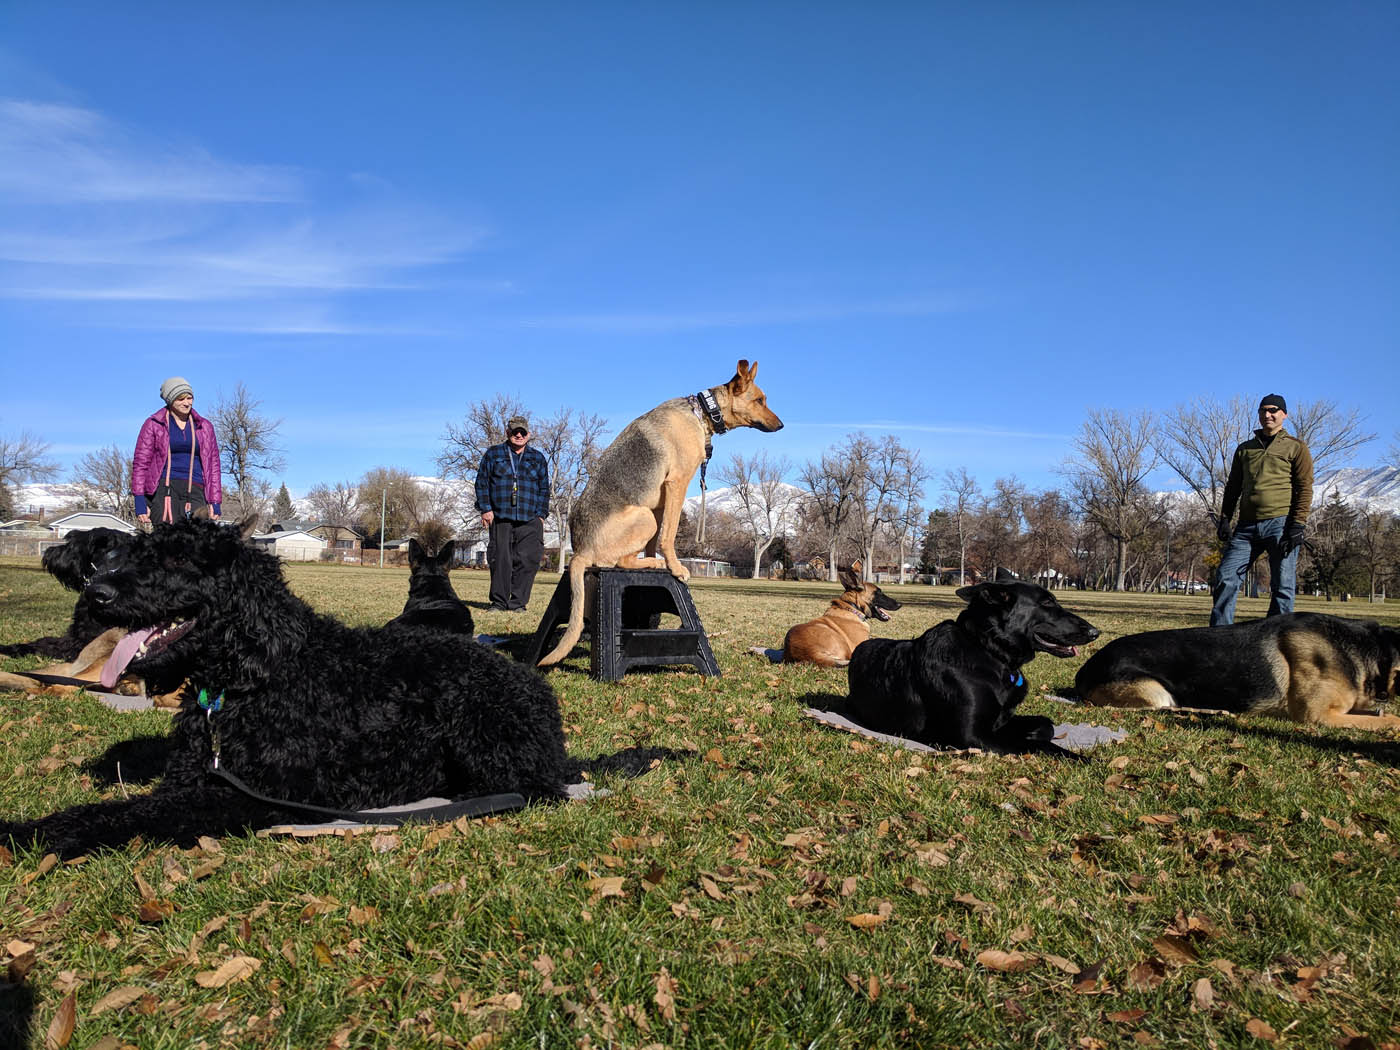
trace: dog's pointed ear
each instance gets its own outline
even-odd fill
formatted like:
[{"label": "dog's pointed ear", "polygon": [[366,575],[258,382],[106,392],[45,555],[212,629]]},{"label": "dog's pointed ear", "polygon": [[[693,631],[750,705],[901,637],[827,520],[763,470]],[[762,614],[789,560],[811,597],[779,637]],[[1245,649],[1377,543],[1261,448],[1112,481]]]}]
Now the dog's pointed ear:
[{"label": "dog's pointed ear", "polygon": [[450,568],[455,548],[455,540],[449,539],[443,543],[436,556],[436,560],[439,565],[448,567]]},{"label": "dog's pointed ear", "polygon": [[756,370],[756,362],[751,370],[749,363],[746,359],[740,359],[736,366],[736,373],[726,386],[734,396],[740,395],[753,384],[753,375]]},{"label": "dog's pointed ear", "polygon": [[410,537],[408,542],[409,546],[409,561],[411,569],[425,560],[426,556],[424,549],[417,539]]},{"label": "dog's pointed ear", "polygon": [[848,591],[855,591],[863,589],[860,574],[860,564],[858,560],[848,567],[838,569],[838,579]]},{"label": "dog's pointed ear", "polygon": [[249,539],[256,531],[257,515],[253,515],[244,519],[237,524],[240,537],[244,540]]},{"label": "dog's pointed ear", "polygon": [[981,583],[971,586],[967,586],[960,588],[955,592],[957,596],[968,603],[981,602],[994,606],[1007,604],[1010,599],[1010,592],[1004,587],[995,583]]}]

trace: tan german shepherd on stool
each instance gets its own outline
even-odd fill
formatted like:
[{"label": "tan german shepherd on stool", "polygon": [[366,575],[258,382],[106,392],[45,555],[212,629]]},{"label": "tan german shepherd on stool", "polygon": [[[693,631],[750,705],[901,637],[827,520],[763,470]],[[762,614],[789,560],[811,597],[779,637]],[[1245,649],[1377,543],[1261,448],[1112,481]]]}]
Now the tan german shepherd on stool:
[{"label": "tan german shepherd on stool", "polygon": [[582,636],[585,603],[584,582],[587,568],[665,568],[683,582],[690,576],[676,555],[675,540],[687,487],[710,453],[712,436],[743,425],[772,433],[784,425],[767,406],[764,392],[753,382],[758,365],[741,359],[730,382],[690,396],[668,400],[630,423],[602,453],[568,521],[574,553],[568,567],[572,601],[568,626],[559,644],[538,662],[542,668],[562,661]]}]

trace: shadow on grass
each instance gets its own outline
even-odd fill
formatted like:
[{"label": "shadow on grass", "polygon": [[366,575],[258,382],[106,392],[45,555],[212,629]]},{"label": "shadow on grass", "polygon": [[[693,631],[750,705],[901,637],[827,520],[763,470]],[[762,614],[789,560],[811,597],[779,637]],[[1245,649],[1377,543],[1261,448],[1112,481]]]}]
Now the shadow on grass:
[{"label": "shadow on grass", "polygon": [[120,782],[128,785],[151,783],[164,773],[170,750],[170,739],[168,735],[149,735],[119,741],[85,764],[85,768],[97,781],[110,786]]}]

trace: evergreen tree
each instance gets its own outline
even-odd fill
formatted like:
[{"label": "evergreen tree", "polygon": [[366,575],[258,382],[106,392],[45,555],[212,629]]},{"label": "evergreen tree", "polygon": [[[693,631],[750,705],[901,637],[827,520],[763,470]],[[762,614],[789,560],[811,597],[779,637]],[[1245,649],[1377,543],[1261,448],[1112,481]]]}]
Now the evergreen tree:
[{"label": "evergreen tree", "polygon": [[295,509],[286,485],[282,483],[274,499],[272,514],[275,521],[286,521],[295,518]]}]

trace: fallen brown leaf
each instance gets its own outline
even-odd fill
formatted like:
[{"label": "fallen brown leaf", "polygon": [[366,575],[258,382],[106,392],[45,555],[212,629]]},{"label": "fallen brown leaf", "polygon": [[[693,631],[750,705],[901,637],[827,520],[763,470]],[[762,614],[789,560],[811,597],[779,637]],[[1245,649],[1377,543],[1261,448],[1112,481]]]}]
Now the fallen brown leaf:
[{"label": "fallen brown leaf", "polygon": [[248,956],[235,956],[225,962],[213,971],[204,971],[195,975],[195,982],[204,988],[221,988],[233,983],[245,980],[258,970],[262,964],[261,960]]},{"label": "fallen brown leaf", "polygon": [[146,989],[133,985],[120,987],[109,992],[98,1000],[90,1009],[90,1014],[94,1016],[109,1010],[118,1010],[136,1001],[146,994]]},{"label": "fallen brown leaf", "polygon": [[653,999],[663,1019],[670,1021],[675,1020],[676,1015],[674,994],[676,990],[676,984],[666,968],[662,967],[656,979],[656,992]]},{"label": "fallen brown leaf", "polygon": [[988,949],[979,953],[976,958],[978,963],[990,969],[1005,972],[1018,972],[1032,968],[1037,961],[1037,957],[1016,951],[1007,952],[996,949]]},{"label": "fallen brown leaf", "polygon": [[57,1011],[46,1032],[44,1043],[45,1050],[61,1050],[69,1044],[73,1035],[76,1023],[76,997],[70,993],[61,1002]]},{"label": "fallen brown leaf", "polygon": [[1248,1034],[1262,1040],[1272,1042],[1278,1040],[1277,1032],[1265,1022],[1256,1018],[1252,1018],[1247,1021],[1245,1028]]}]

